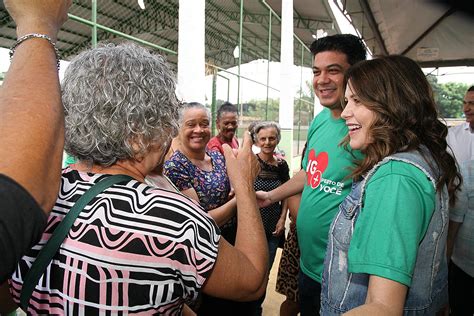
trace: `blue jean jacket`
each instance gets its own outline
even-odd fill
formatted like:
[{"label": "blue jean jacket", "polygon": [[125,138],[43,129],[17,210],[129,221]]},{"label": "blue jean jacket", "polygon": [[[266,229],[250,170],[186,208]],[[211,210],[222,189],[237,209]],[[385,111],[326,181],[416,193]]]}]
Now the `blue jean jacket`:
[{"label": "blue jean jacket", "polygon": [[[362,181],[353,183],[351,192],[341,204],[339,210],[330,228],[328,246],[326,254],[322,279],[321,306],[321,315],[339,315],[365,303],[370,275],[366,274],[348,272],[348,252],[354,229],[361,207],[366,185],[371,177],[380,166],[391,160],[397,160],[412,164],[424,172],[436,188],[436,179],[439,179],[439,174],[429,166],[418,151],[395,154],[384,159],[370,170]],[[448,217],[448,194],[445,187],[441,192],[437,192],[436,207],[425,235],[419,246],[411,285],[408,291],[404,308],[404,315],[433,315],[447,303],[448,296],[447,292],[448,272],[445,252],[446,244]],[[430,154],[425,154],[428,158]]]}]

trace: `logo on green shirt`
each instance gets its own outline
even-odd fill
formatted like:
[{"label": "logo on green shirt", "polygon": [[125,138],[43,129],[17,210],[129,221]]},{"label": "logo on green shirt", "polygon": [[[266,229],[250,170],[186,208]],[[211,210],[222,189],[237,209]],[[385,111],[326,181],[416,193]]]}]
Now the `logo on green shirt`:
[{"label": "logo on green shirt", "polygon": [[328,165],[328,156],[327,152],[322,152],[317,155],[314,149],[311,149],[308,156],[308,162],[306,170],[307,178],[307,185],[314,189],[315,189],[319,186],[320,191],[323,191],[327,193],[341,195],[345,183],[333,181],[329,179],[324,179],[322,176]]},{"label": "logo on green shirt", "polygon": [[322,175],[324,171],[328,165],[328,156],[327,152],[321,152],[317,157],[314,149],[311,149],[310,153],[309,151],[308,162],[306,171],[307,175],[307,184],[314,189],[318,187],[322,179]]}]

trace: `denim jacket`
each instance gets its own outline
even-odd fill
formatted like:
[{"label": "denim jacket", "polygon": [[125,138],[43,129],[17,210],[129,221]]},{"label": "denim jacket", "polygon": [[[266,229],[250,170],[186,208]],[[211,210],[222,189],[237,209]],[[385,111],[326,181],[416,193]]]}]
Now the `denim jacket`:
[{"label": "denim jacket", "polygon": [[[353,183],[351,192],[339,207],[339,211],[331,225],[322,279],[321,306],[321,315],[339,315],[365,303],[370,275],[361,273],[348,273],[348,252],[351,239],[362,204],[366,184],[379,167],[391,160],[401,161],[412,164],[424,172],[436,189],[436,179],[439,179],[439,174],[429,166],[418,151],[396,153],[384,159],[371,169],[362,181]],[[433,315],[447,303],[447,264],[445,255],[448,219],[448,195],[446,186],[441,192],[437,192],[435,209],[425,235],[419,246],[411,284],[407,294],[404,309],[404,315]]]}]

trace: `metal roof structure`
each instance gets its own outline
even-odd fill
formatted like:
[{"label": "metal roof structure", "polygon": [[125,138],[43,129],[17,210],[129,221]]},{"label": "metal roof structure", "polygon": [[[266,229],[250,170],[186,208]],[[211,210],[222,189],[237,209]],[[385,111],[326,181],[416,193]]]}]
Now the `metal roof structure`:
[{"label": "metal roof structure", "polygon": [[342,0],[339,9],[351,17],[353,24],[359,31],[368,46],[375,55],[398,54],[404,55],[415,60],[423,67],[462,66],[474,66],[474,17],[473,13],[474,1],[468,1],[398,0]]},{"label": "metal roof structure", "polygon": [[[58,46],[63,59],[69,59],[80,51],[91,46],[92,38],[91,27],[97,26],[97,40],[119,41],[123,39],[119,34],[131,36],[164,48],[163,52],[171,63],[177,64],[179,0],[145,0],[145,9],[141,9],[136,0],[74,0],[69,12],[69,19],[64,25],[58,35]],[[280,54],[281,0],[243,0],[242,31],[243,37],[241,62],[245,63],[257,59],[268,59],[279,62]],[[232,53],[239,42],[241,0],[206,0],[206,31],[206,62],[224,69],[236,66],[238,61]],[[294,0],[295,65],[304,61],[307,66],[311,66],[311,57],[307,47],[311,44],[318,29],[323,29],[329,34],[334,34],[339,32],[330,8],[326,0]],[[0,47],[10,47],[16,39],[14,23],[4,8],[0,6]]]},{"label": "metal roof structure", "polygon": [[[474,18],[451,6],[445,4],[450,1],[417,0],[330,0],[340,7],[341,11],[349,17],[373,53],[377,55],[394,54],[405,55],[417,61],[424,67],[474,65]],[[179,0],[144,0],[146,8],[142,10],[136,0],[74,0],[70,11],[70,18],[60,30],[58,46],[63,58],[67,60],[92,44],[92,28],[97,27],[97,40],[119,41],[131,36],[161,48],[162,52],[173,65],[177,63]],[[280,61],[281,20],[281,0],[242,0],[243,5],[241,18],[241,0],[206,0],[206,36],[206,63],[225,69],[236,66],[238,61],[232,53],[239,42],[239,35],[242,30],[242,50],[241,63],[245,63],[258,59],[267,59],[271,61]],[[311,66],[312,59],[308,49],[319,29],[330,35],[340,32],[327,0],[294,0],[294,61],[296,65]],[[16,39],[14,23],[0,2],[0,47],[10,47]]]}]

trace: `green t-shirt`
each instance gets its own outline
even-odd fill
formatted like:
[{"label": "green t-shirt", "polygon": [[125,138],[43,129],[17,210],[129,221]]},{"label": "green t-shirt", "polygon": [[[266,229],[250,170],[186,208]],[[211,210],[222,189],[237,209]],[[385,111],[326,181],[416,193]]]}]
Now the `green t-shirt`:
[{"label": "green t-shirt", "polygon": [[410,286],[412,275],[416,262],[418,247],[424,237],[434,212],[436,192],[434,186],[421,170],[410,164],[398,161],[391,161],[379,167],[367,184],[363,200],[363,206],[356,223],[348,254],[349,272],[356,273],[365,273],[380,276]]},{"label": "green t-shirt", "polygon": [[71,164],[75,164],[77,161],[77,159],[72,156],[68,154],[66,154],[66,158],[64,159],[63,160],[63,167],[66,167],[70,165]]},{"label": "green t-shirt", "polygon": [[353,159],[350,153],[338,144],[348,132],[344,119],[334,119],[329,109],[323,109],[323,111],[315,117],[308,132],[307,150],[303,159],[303,167],[306,172],[307,180],[305,184],[297,217],[297,227],[298,241],[301,253],[300,260],[300,267],[305,274],[320,283],[328,239],[329,226],[338,210],[339,205],[350,192],[352,181],[348,176],[350,172],[348,168],[353,165]]}]

